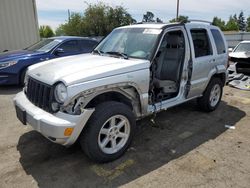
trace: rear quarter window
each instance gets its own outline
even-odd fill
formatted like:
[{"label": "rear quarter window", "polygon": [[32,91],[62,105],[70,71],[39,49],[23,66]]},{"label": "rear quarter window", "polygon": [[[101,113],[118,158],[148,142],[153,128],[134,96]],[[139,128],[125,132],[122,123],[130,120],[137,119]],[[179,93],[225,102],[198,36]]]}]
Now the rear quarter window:
[{"label": "rear quarter window", "polygon": [[83,52],[88,52],[88,53],[92,51],[96,46],[98,43],[97,41],[87,40],[81,40],[80,42],[81,48]]},{"label": "rear quarter window", "polygon": [[195,56],[196,58],[206,56],[212,55],[213,53],[213,52],[210,40],[206,29],[191,29],[191,33],[194,47]]},{"label": "rear quarter window", "polygon": [[226,53],[226,50],[224,41],[222,36],[219,30],[215,29],[211,29],[211,33],[212,33],[216,46],[218,55],[219,54],[223,54]]}]

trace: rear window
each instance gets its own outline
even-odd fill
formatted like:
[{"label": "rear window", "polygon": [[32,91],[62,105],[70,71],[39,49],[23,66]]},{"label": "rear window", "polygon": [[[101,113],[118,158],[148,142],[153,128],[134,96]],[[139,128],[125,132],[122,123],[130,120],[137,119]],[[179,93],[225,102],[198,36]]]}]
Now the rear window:
[{"label": "rear window", "polygon": [[195,55],[196,58],[206,56],[211,55],[213,54],[211,44],[208,36],[207,31],[206,29],[192,29],[191,32],[193,43],[194,47]]},{"label": "rear window", "polygon": [[226,51],[225,44],[220,32],[216,29],[211,29],[212,34],[216,45],[217,51],[218,54],[222,54],[226,53]]}]

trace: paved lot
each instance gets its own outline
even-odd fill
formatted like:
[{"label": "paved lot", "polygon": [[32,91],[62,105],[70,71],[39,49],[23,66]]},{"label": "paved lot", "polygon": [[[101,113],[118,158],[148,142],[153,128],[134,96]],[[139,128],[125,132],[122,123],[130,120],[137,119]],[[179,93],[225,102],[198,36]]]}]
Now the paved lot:
[{"label": "paved lot", "polygon": [[[100,165],[95,164],[88,160],[77,145],[68,149],[50,142],[27,126],[23,126],[17,121],[12,103],[12,98],[21,89],[14,87],[0,87],[0,187],[42,187],[46,188],[69,187],[115,187],[119,186],[130,187],[232,187],[249,187],[250,181],[250,92],[244,92],[226,87],[222,103],[217,111],[209,114],[200,112],[193,101],[161,113],[156,117],[156,125],[152,125],[149,118],[138,122],[136,137],[131,147],[124,157],[112,163]],[[225,125],[235,125],[235,130],[225,128]]]}]

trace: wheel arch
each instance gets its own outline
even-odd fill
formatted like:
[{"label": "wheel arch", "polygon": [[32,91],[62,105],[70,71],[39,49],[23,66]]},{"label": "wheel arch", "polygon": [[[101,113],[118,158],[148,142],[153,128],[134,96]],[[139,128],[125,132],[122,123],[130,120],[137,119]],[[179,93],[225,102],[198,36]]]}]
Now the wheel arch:
[{"label": "wheel arch", "polygon": [[214,78],[219,78],[222,82],[224,86],[226,82],[226,73],[218,73],[214,74],[210,80]]},{"label": "wheel arch", "polygon": [[123,103],[130,107],[132,110],[132,101],[127,97],[123,94],[119,92],[115,91],[108,91],[101,93],[96,96],[92,99],[90,100],[86,106],[86,108],[93,108],[97,106],[97,105],[106,101],[114,101]]},{"label": "wheel arch", "polygon": [[221,65],[217,65],[215,68],[210,71],[208,78],[209,78],[205,86],[206,89],[209,83],[210,83],[213,78],[218,78],[222,81],[223,85],[225,85],[227,80],[227,71],[225,66]]},{"label": "wheel arch", "polygon": [[114,101],[122,103],[126,105],[134,112],[136,117],[138,117],[142,116],[142,104],[140,94],[138,90],[135,87],[131,86],[122,86],[124,87],[119,87],[108,89],[101,90],[97,92],[96,92],[92,95],[88,96],[85,104],[85,108],[94,108],[98,105],[104,102],[110,101]]}]

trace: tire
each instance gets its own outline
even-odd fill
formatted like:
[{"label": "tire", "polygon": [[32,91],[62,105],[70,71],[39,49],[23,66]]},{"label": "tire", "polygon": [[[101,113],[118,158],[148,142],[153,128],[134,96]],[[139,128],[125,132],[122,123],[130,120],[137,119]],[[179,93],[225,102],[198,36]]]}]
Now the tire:
[{"label": "tire", "polygon": [[[82,148],[86,155],[92,160],[96,162],[101,163],[110,162],[122,156],[129,146],[132,140],[135,128],[136,120],[134,115],[130,108],[126,105],[118,102],[111,101],[99,104],[95,109],[95,111],[90,118],[84,130],[80,136],[79,140]],[[118,125],[123,125],[122,127],[118,128]],[[113,150],[112,146],[116,146]]]},{"label": "tire", "polygon": [[[201,110],[205,111],[206,112],[211,112],[213,111],[219,106],[221,99],[223,91],[223,84],[221,80],[222,79],[216,78],[212,78],[212,79],[209,83],[202,97],[198,98],[198,104]],[[213,94],[211,93],[214,92]],[[213,96],[215,97],[212,97]]]},{"label": "tire", "polygon": [[20,86],[24,86],[25,85],[24,81],[26,72],[27,72],[27,68],[25,69],[21,72],[19,84]]}]

